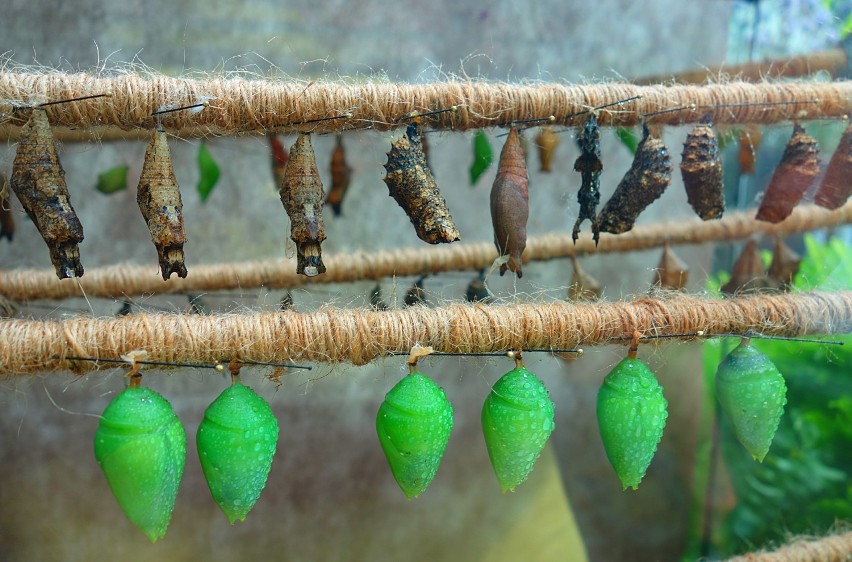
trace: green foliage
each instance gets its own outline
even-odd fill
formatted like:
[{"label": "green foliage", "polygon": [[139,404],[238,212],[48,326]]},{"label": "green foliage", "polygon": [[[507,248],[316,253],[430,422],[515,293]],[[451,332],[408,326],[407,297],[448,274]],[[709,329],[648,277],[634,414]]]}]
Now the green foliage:
[{"label": "green foliage", "polygon": [[639,137],[633,129],[621,127],[617,127],[615,130],[616,134],[625,147],[629,150],[631,154],[635,154],[637,150],[640,139]]},{"label": "green foliage", "polygon": [[494,157],[493,151],[484,130],[478,130],[473,139],[473,161],[470,168],[470,174],[471,186],[474,186],[478,180],[492,164]]},{"label": "green foliage", "polygon": [[100,192],[108,195],[123,190],[127,188],[127,182],[128,166],[125,165],[112,168],[100,174],[95,188]]},{"label": "green foliage", "polygon": [[200,175],[197,190],[200,196],[202,202],[206,202],[216,185],[220,177],[221,173],[220,169],[206,145],[203,141],[199,146],[198,159],[199,173]]}]

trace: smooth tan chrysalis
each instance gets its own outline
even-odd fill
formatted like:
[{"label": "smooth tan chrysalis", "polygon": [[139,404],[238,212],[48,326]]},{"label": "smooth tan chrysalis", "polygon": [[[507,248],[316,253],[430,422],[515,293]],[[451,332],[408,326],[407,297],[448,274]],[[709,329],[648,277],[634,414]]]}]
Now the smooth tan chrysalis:
[{"label": "smooth tan chrysalis", "polygon": [[667,242],[664,246],[663,254],[658,266],[655,271],[652,284],[665,289],[681,291],[685,289],[688,279],[689,269],[686,263],[678,256],[671,249]]},{"label": "smooth tan chrysalis", "polygon": [[805,193],[819,175],[820,165],[818,144],[816,140],[805,132],[800,125],[794,123],[794,131],[786,147],[779,164],[776,168],[765,192],[756,216],[757,220],[775,223],[781,222],[792,213],[793,208],[800,202]]},{"label": "smooth tan chrysalis", "polygon": [[282,185],[287,164],[289,160],[289,155],[286,149],[279,139],[277,135],[273,133],[268,133],[267,137],[272,153],[272,171],[276,189],[280,191],[280,186]]},{"label": "smooth tan chrysalis", "polygon": [[672,167],[670,153],[660,139],[651,135],[647,126],[644,126],[642,139],[637,147],[632,165],[619,184],[612,196],[604,206],[598,218],[600,231],[616,234],[626,232],[632,229],[636,219],[649,205],[663,194],[671,180]]},{"label": "smooth tan chrysalis", "polygon": [[815,203],[825,208],[836,209],[844,205],[852,193],[852,123],[845,130],[835,151],[831,158],[818,190],[815,195]]},{"label": "smooth tan chrysalis", "polygon": [[602,293],[602,287],[599,281],[584,271],[580,265],[576,256],[572,255],[571,260],[573,267],[573,272],[570,284],[568,288],[568,300],[573,301],[589,301],[598,299]]},{"label": "smooth tan chrysalis", "polygon": [[599,226],[596,212],[596,208],[600,200],[600,175],[603,169],[601,160],[600,133],[594,111],[590,116],[582,131],[578,136],[577,140],[581,153],[574,165],[574,170],[581,173],[581,186],[578,193],[579,213],[572,231],[572,237],[575,243],[578,239],[580,230],[580,224],[587,219],[591,221],[594,240],[597,246],[599,238]]},{"label": "smooth tan chrysalis", "polygon": [[324,194],[309,133],[300,133],[298,138],[290,150],[290,158],[286,168],[283,181],[280,187],[280,196],[291,223],[291,238],[297,246],[297,273],[311,277],[326,272],[321,255],[321,243],[325,238],[322,214]]},{"label": "smooth tan chrysalis", "polygon": [[753,292],[772,288],[776,285],[767,277],[763,262],[755,242],[751,239],[744,248],[741,254],[732,267],[731,278],[721,289],[724,294],[731,295],[742,292]]},{"label": "smooth tan chrysalis", "polygon": [[784,243],[780,237],[776,237],[774,249],[771,264],[767,273],[769,279],[779,284],[782,288],[787,289],[792,286],[795,276],[798,272],[801,261],[801,257]]},{"label": "smooth tan chrysalis", "polygon": [[551,166],[555,152],[561,138],[553,131],[551,127],[542,127],[540,132],[536,139],[536,145],[538,149],[540,164],[540,171],[548,174],[551,170]]},{"label": "smooth tan chrysalis", "polygon": [[47,245],[57,275],[60,279],[83,276],[84,271],[80,261],[78,244],[84,239],[82,226],[72,206],[62,167],[58,157],[49,122],[44,109],[34,108],[20,133],[20,139],[12,169],[11,186],[27,213],[33,221]]},{"label": "smooth tan chrysalis", "polygon": [[188,275],[184,262],[183,246],[187,242],[183,226],[182,203],[179,188],[173,169],[166,133],[157,129],[147,148],[137,190],[137,202],[148,227],[154,244],[157,250],[162,277],[167,281],[173,272],[183,279]]},{"label": "smooth tan chrysalis", "polygon": [[341,216],[342,203],[350,182],[352,170],[350,166],[346,163],[344,148],[342,142],[342,135],[338,135],[336,145],[331,157],[330,168],[331,166],[332,185],[325,202],[332,208],[332,210],[335,216]]},{"label": "smooth tan chrysalis", "polygon": [[384,180],[388,187],[389,193],[405,211],[415,228],[417,234],[420,239],[430,244],[449,243],[458,240],[460,237],[425,159],[420,138],[419,126],[416,122],[409,125],[405,134],[392,143],[391,150],[387,153],[388,161],[384,166],[388,172]]},{"label": "smooth tan chrysalis", "polygon": [[683,181],[687,195],[688,201],[698,216],[703,220],[720,219],[725,209],[723,175],[721,157],[717,139],[710,122],[711,116],[707,115],[688,135],[685,142],[680,167]]},{"label": "smooth tan chrysalis", "polygon": [[0,238],[6,238],[11,242],[13,239],[15,226],[14,223],[14,217],[11,208],[10,201],[8,195],[8,181],[4,175],[0,175]]},{"label": "smooth tan chrysalis", "polygon": [[494,243],[501,256],[508,256],[508,261],[500,266],[501,276],[508,270],[515,272],[518,278],[522,278],[522,254],[526,245],[526,226],[529,214],[528,195],[528,179],[525,160],[516,128],[512,127],[500,155],[498,170],[490,195],[490,203],[491,215],[494,232]]}]

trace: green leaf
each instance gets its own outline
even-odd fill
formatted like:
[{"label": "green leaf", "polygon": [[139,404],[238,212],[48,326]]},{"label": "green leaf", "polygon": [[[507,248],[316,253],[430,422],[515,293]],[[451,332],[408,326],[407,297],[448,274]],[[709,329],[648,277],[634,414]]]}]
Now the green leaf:
[{"label": "green leaf", "polygon": [[615,130],[616,134],[623,144],[630,150],[631,154],[635,154],[639,143],[639,138],[633,129],[621,127],[617,127]]},{"label": "green leaf", "polygon": [[128,166],[125,165],[112,168],[100,174],[95,188],[100,192],[106,194],[110,194],[127,189],[127,182]]},{"label": "green leaf", "polygon": [[494,154],[484,130],[479,129],[475,135],[473,141],[473,162],[470,168],[470,172],[471,186],[474,186],[485,171],[489,168],[493,161]]},{"label": "green leaf", "polygon": [[197,188],[199,194],[202,202],[205,202],[211,194],[219,179],[221,174],[220,168],[209,151],[205,143],[202,142],[199,147],[198,158],[198,163],[200,176]]}]

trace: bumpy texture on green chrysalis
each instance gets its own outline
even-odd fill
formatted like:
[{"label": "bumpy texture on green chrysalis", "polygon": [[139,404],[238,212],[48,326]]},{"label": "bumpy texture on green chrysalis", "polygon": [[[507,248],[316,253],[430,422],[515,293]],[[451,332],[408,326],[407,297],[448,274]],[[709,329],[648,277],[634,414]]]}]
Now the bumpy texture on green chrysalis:
[{"label": "bumpy texture on green chrysalis", "polygon": [[716,392],[723,412],[732,423],[736,437],[755,459],[761,462],[767,454],[781,418],[786,400],[786,385],[782,375],[768,357],[750,345],[740,344],[728,354],[718,367],[716,377]]},{"label": "bumpy texture on green chrysalis", "polygon": [[484,403],[481,416],[483,432],[490,459],[502,491],[511,491],[526,480],[554,428],[554,406],[544,385],[533,373],[521,366],[507,373],[495,383]]},{"label": "bumpy texture on green chrysalis", "polygon": [[378,437],[396,481],[409,500],[416,497],[426,489],[433,479],[438,469],[453,427],[453,409],[442,388],[421,373],[415,372],[404,378],[388,392],[377,413],[376,426]]},{"label": "bumpy texture on green chrysalis", "polygon": [[95,456],[102,469],[115,496],[129,520],[138,527],[154,542],[165,535],[172,513],[185,464],[186,438],[184,429],[168,401],[156,392],[144,387],[129,387],[119,394],[104,410],[94,441]]},{"label": "bumpy texture on green chrysalis", "polygon": [[237,520],[243,521],[258,499],[266,483],[276,448],[279,431],[278,423],[268,403],[250,388],[237,382],[222,393],[207,409],[196,436],[199,459],[212,496],[232,524]]},{"label": "bumpy texture on green chrysalis", "polygon": [[663,433],[667,417],[667,404],[662,388],[649,368],[639,359],[628,357],[621,361],[606,377],[598,392],[597,413],[599,428],[607,456],[622,484],[624,491],[629,487],[637,489],[651,462]]}]

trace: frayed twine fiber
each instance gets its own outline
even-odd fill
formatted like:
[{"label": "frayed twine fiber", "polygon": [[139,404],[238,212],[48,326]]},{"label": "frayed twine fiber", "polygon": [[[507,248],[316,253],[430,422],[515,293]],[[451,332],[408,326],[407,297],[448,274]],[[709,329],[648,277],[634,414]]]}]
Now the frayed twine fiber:
[{"label": "frayed twine fiber", "polygon": [[75,363],[62,357],[73,356],[114,358],[133,350],[146,350],[153,361],[213,363],[236,357],[252,361],[286,361],[351,362],[359,366],[384,355],[406,353],[416,344],[433,347],[436,351],[474,353],[524,349],[561,349],[603,344],[638,333],[649,335],[692,333],[702,330],[706,335],[755,332],[789,336],[852,332],[852,291],[743,297],[729,300],[708,300],[700,297],[676,296],[665,300],[645,298],[629,302],[582,304],[563,303],[498,305],[456,304],[438,308],[416,307],[391,311],[327,308],[311,313],[284,312],[202,316],[198,315],[137,314],[119,318],[76,318],[59,321],[0,320],[0,372],[14,374],[71,369],[78,371],[94,368],[91,363]]},{"label": "frayed twine fiber", "polygon": [[728,559],[728,562],[847,562],[852,561],[852,531],[839,534],[834,534],[817,539],[798,538],[776,550],[750,553]]}]

